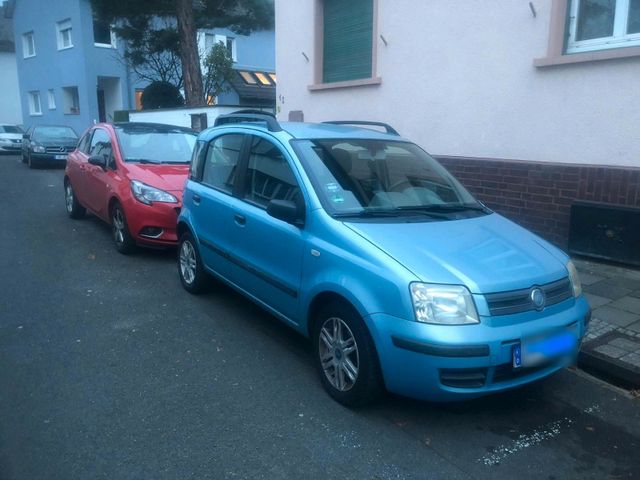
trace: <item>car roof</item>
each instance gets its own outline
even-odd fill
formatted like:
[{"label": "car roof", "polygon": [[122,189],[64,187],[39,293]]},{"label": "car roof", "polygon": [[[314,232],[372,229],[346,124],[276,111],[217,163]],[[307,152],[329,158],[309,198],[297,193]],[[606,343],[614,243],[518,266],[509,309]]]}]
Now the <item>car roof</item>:
[{"label": "car roof", "polygon": [[111,124],[117,128],[151,128],[157,131],[162,132],[166,132],[179,130],[188,133],[196,133],[193,129],[186,127],[172,125],[159,123],[145,122],[118,122]]},{"label": "car roof", "polygon": [[296,139],[363,139],[376,140],[405,141],[407,140],[397,135],[376,130],[372,127],[360,127],[349,125],[339,125],[326,123],[281,122],[280,124],[283,130]]}]

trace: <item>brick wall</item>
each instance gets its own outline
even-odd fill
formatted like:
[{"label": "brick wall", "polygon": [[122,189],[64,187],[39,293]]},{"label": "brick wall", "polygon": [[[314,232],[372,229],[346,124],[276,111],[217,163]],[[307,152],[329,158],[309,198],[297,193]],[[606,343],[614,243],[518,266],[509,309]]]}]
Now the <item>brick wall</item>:
[{"label": "brick wall", "polygon": [[588,201],[634,207],[640,207],[640,168],[593,166],[505,160],[481,159],[458,157],[438,157],[439,161],[466,187],[480,200],[492,209],[529,229],[562,248],[567,249],[571,204],[575,201]]}]

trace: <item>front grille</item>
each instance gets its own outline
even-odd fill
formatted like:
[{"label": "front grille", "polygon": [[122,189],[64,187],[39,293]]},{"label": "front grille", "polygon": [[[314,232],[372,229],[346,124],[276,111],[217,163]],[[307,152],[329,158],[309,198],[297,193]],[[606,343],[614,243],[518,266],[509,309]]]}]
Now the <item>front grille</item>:
[{"label": "front grille", "polygon": [[440,370],[440,381],[443,385],[456,388],[480,388],[485,385],[487,374],[487,368],[482,368],[480,369],[444,369]]},{"label": "front grille", "polygon": [[69,146],[63,147],[59,147],[56,146],[52,147],[46,147],[45,150],[46,153],[53,153],[62,154],[71,152],[76,148],[74,147]]},{"label": "front grille", "polygon": [[[531,292],[534,287],[531,288],[490,294],[485,295],[489,308],[490,314],[493,316],[513,314],[524,312],[536,309],[531,298]],[[572,288],[568,277],[557,281],[536,287],[543,291],[545,298],[545,306],[553,305],[564,301],[572,296]]]}]

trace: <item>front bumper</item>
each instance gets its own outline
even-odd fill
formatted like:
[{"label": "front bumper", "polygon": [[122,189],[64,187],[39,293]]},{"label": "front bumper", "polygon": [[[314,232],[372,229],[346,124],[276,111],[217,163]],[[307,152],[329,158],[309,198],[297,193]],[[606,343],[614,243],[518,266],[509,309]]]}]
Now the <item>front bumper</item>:
[{"label": "front bumper", "polygon": [[68,153],[37,153],[31,152],[30,155],[33,163],[50,163],[65,164],[67,160]]},{"label": "front bumper", "polygon": [[22,151],[22,145],[20,144],[0,144],[0,152],[7,153],[20,154]]},{"label": "front bumper", "polygon": [[[401,319],[384,314],[374,314],[364,318],[375,341],[386,387],[391,392],[415,398],[433,401],[451,401],[468,399],[521,386],[551,374],[575,361],[580,342],[585,332],[590,313],[586,300],[582,296],[576,299],[570,299],[548,308],[543,312],[528,312],[512,316],[514,321],[506,326],[503,317],[500,326],[491,326],[491,318],[481,317],[481,324],[456,326],[432,325]],[[514,369],[512,365],[512,350],[523,339],[548,335],[559,331],[568,331],[575,335],[577,347],[572,354],[535,367]]]},{"label": "front bumper", "polygon": [[139,244],[155,246],[173,246],[177,245],[177,219],[181,207],[181,203],[167,203],[157,202],[150,205],[146,205],[132,198],[124,204],[125,213],[130,233]]}]

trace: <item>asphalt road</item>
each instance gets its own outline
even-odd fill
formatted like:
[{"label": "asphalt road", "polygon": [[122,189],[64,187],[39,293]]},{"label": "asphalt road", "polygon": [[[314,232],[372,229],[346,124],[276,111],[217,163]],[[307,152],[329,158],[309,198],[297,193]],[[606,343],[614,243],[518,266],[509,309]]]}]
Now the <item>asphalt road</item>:
[{"label": "asphalt road", "polygon": [[93,217],[77,221],[67,218],[64,208],[61,170],[29,170],[14,157],[0,157],[0,471],[0,479],[221,479],[226,478],[303,479],[544,478],[640,478],[640,400],[571,369],[524,389],[471,402],[440,406],[389,395],[375,406],[353,411],[336,404],[323,392],[312,364],[308,342],[228,288],[216,286],[211,293],[196,298],[183,291],[178,280],[174,251],[145,250],[127,258],[112,248],[109,228]]}]

